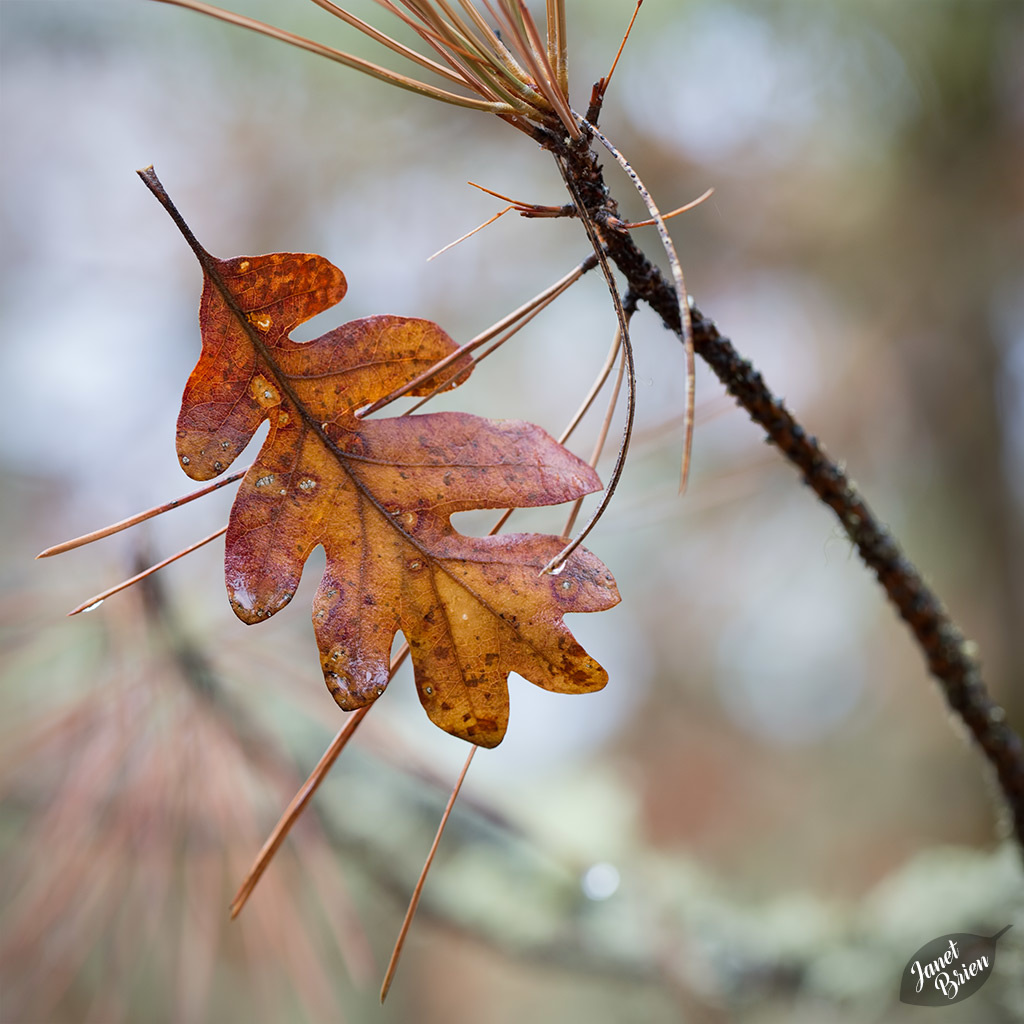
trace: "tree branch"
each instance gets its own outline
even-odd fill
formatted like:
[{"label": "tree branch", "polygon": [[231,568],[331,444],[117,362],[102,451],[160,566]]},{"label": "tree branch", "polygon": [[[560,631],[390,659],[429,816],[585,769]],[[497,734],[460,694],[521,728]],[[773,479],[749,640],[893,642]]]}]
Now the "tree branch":
[{"label": "tree branch", "polygon": [[[769,440],[798,468],[805,482],[836,515],[842,527],[910,629],[950,708],[960,717],[994,769],[1011,814],[1016,838],[1024,846],[1024,743],[1006,720],[1005,710],[989,696],[983,681],[975,643],[968,641],[931,588],[840,467],[773,394],[760,374],[695,306],[691,311],[694,348],[753,421],[765,429]],[[587,136],[573,144],[547,135],[539,141],[565,161],[577,189],[602,234],[608,255],[628,281],[631,298],[643,300],[659,315],[665,326],[683,340],[684,336],[676,290],[633,241],[616,216],[618,206],[606,187],[601,166]]]}]

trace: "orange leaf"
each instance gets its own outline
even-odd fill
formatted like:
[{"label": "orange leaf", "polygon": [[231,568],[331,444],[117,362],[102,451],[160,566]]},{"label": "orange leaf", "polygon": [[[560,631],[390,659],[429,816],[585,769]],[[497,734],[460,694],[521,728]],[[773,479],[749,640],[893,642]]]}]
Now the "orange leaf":
[{"label": "orange leaf", "polygon": [[[265,419],[271,427],[261,451],[240,485],[227,530],[225,566],[228,595],[238,618],[253,624],[279,611],[294,595],[305,560],[318,544],[326,550],[327,565],[313,604],[313,620],[327,686],[342,709],[352,710],[373,702],[387,686],[390,648],[398,630],[409,641],[420,700],[438,727],[481,746],[495,746],[504,736],[508,718],[507,676],[512,670],[550,691],[577,693],[601,689],[608,675],[580,646],[562,620],[564,613],[606,610],[620,600],[608,568],[584,548],[575,551],[557,576],[539,572],[563,548],[564,538],[527,534],[479,538],[458,534],[449,522],[452,513],[472,509],[539,506],[571,501],[602,487],[594,471],[538,427],[519,421],[495,421],[457,412],[361,421],[356,412],[428,370],[457,346],[437,325],[424,320],[381,315],[353,321],[305,344],[290,340],[289,330],[341,300],[347,287],[342,273],[320,255],[278,254],[219,261],[205,252],[176,215],[205,272],[200,315],[203,351],[186,387],[178,427],[178,455],[187,475],[202,481],[225,471]],[[457,387],[472,370],[468,355],[422,383],[412,394],[429,394],[445,381]]]}]

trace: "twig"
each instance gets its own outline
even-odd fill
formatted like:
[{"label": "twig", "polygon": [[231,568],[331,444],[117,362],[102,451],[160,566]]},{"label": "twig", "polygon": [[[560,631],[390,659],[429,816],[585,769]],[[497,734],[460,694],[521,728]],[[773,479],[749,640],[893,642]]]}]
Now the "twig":
[{"label": "twig", "polygon": [[975,643],[967,640],[939,599],[843,471],[769,389],[761,375],[695,306],[692,311],[695,349],[757,424],[763,426],[773,444],[799,469],[805,481],[834,512],[865,563],[870,567],[915,637],[951,708],[960,716],[994,768],[1011,811],[1018,840],[1024,843],[1024,744],[1007,721],[1004,709],[990,698],[983,681]]},{"label": "twig", "polygon": [[[964,637],[944,606],[842,470],[770,390],[760,374],[695,306],[690,312],[694,348],[752,420],[765,429],[769,439],[801,473],[806,483],[835,513],[846,532],[912,632],[948,704],[964,722],[995,771],[1012,816],[1015,836],[1024,845],[1024,743],[1006,720],[1005,710],[990,697],[983,682],[975,645]],[[676,289],[646,257],[617,218],[615,201],[608,194],[595,152],[580,146],[568,147],[550,135],[543,142],[558,157],[567,160],[570,175],[601,229],[608,255],[629,283],[631,300],[643,300],[681,340],[684,336]]]}]

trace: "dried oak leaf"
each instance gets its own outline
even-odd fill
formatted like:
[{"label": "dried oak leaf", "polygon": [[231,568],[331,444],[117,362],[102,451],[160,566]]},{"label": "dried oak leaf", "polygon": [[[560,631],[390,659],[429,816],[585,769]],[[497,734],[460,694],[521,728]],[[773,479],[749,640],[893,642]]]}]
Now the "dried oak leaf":
[{"label": "dried oak leaf", "polygon": [[[226,540],[226,584],[232,606],[241,620],[252,624],[274,614],[292,599],[306,559],[318,543],[326,549],[326,568],[313,604],[313,620],[326,682],[338,705],[349,711],[374,701],[388,684],[391,643],[400,630],[410,645],[419,697],[430,718],[443,730],[482,746],[495,746],[504,736],[508,718],[507,674],[514,671],[543,688],[570,694],[598,690],[608,675],[580,646],[562,620],[564,613],[606,610],[620,600],[612,575],[592,553],[578,548],[557,576],[538,572],[564,545],[559,537],[524,534],[477,538],[456,533],[448,517],[463,510],[550,505],[576,499],[602,486],[594,471],[536,426],[520,421],[494,421],[459,412],[360,420],[355,412],[417,377],[457,347],[433,322],[387,315],[355,320],[304,344],[289,339],[289,330],[340,301],[347,289],[343,273],[317,254],[278,254],[217,260],[193,244],[206,275],[200,311],[203,351],[184,392],[177,442],[181,465],[193,479],[207,480],[224,471],[265,419],[271,427],[258,457],[243,479],[231,512]],[[429,394],[447,374],[452,388],[468,377],[472,362],[466,355],[410,393]]]}]

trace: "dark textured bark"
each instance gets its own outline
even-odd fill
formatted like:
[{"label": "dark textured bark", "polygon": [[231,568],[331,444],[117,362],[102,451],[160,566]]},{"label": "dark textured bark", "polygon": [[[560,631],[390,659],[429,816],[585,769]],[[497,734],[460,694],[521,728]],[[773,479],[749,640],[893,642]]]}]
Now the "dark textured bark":
[{"label": "dark textured bark", "polygon": [[[798,468],[805,482],[833,512],[913,634],[951,709],[960,717],[992,765],[1009,808],[1015,837],[1024,846],[1024,744],[1006,719],[1005,710],[990,697],[982,679],[976,646],[968,641],[931,588],[838,465],[773,394],[758,371],[740,355],[714,323],[693,306],[691,315],[694,349],[753,420],[765,430],[769,440]],[[636,245],[616,217],[617,205],[607,190],[599,160],[585,139],[573,147],[549,136],[539,135],[537,140],[565,160],[575,185],[602,233],[608,255],[629,283],[629,301],[644,301],[657,313],[667,328],[684,338],[674,287]]]}]

